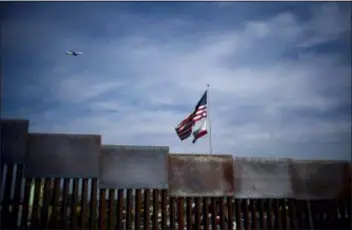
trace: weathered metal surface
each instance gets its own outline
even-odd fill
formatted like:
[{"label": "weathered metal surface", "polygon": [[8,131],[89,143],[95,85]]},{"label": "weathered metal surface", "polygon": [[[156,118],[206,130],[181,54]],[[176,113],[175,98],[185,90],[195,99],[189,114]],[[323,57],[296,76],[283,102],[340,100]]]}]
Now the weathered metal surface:
[{"label": "weathered metal surface", "polygon": [[189,154],[179,155],[173,154],[169,156],[169,194],[172,196],[232,196],[234,191],[233,169],[232,156],[222,155],[187,155]]},{"label": "weathered metal surface", "polygon": [[276,159],[254,158],[244,158],[236,157],[234,160],[234,173],[235,187],[236,189],[234,194],[236,198],[289,198],[293,197],[293,192],[290,180],[289,167],[292,160],[286,159]]},{"label": "weathered metal surface", "polygon": [[97,178],[99,174],[99,161],[101,138],[99,135],[85,135],[63,134],[28,134],[28,150],[26,159],[25,176],[37,178],[43,177],[62,178]]},{"label": "weathered metal surface", "polygon": [[292,184],[293,189],[296,199],[332,199],[338,197],[347,186],[349,186],[349,183],[345,174],[348,170],[349,165],[348,162],[338,161],[293,161],[291,168]]},{"label": "weathered metal surface", "polygon": [[1,163],[6,164],[23,164],[25,160],[27,140],[29,121],[27,120],[19,120],[5,119],[1,119],[0,123],[1,135]]},{"label": "weathered metal surface", "polygon": [[169,151],[169,147],[129,146],[111,146],[103,146],[100,161],[100,177],[99,175],[100,188],[143,189],[163,189],[168,188],[168,169],[167,158]]}]

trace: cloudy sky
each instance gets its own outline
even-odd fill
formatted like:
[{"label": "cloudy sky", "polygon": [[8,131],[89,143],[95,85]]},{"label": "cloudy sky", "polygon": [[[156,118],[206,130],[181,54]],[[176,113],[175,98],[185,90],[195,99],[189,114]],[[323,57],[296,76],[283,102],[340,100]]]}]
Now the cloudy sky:
[{"label": "cloudy sky", "polygon": [[[89,2],[85,3],[62,2],[50,3],[11,3],[2,8],[1,46],[2,62],[2,116],[29,119],[31,132],[83,133],[101,134],[104,144],[169,146],[172,153],[209,153],[208,138],[202,138],[195,145],[189,140],[181,142],[175,133],[174,127],[190,113],[206,88],[208,82],[211,86],[209,98],[214,153],[224,153],[242,156],[340,159],[350,159],[351,145],[351,34],[350,9],[348,3],[266,3],[262,2],[204,3],[171,2],[157,3]],[[84,55],[77,57],[64,55],[67,49],[83,51]]]}]

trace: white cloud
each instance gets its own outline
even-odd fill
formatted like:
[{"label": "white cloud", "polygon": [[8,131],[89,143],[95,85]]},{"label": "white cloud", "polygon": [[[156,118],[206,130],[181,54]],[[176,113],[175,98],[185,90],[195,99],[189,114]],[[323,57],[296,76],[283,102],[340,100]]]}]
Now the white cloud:
[{"label": "white cloud", "polygon": [[[47,101],[57,101],[66,106],[48,108],[46,115],[34,111],[30,115],[33,119],[31,130],[38,131],[79,133],[84,132],[102,134],[104,143],[115,144],[166,145],[171,147],[171,152],[208,152],[208,141],[206,137],[193,146],[190,141],[180,142],[174,131],[175,125],[189,113],[203,92],[207,83],[211,85],[210,95],[213,141],[213,148],[216,153],[231,153],[236,155],[297,157],[302,158],[349,158],[351,143],[346,137],[350,136],[351,121],[336,119],[332,121],[326,118],[302,115],[293,112],[306,109],[319,113],[334,111],[343,101],[339,91],[351,86],[351,67],[344,65],[337,54],[318,54],[301,48],[309,48],[315,45],[337,40],[349,30],[344,11],[332,4],[327,4],[314,11],[310,20],[301,22],[296,15],[287,12],[281,13],[265,20],[250,20],[243,23],[244,27],[225,30],[221,32],[207,31],[185,38],[179,37],[167,38],[163,41],[157,41],[158,34],[146,33],[147,29],[122,38],[111,37],[94,39],[70,30],[70,35],[53,50],[57,52],[70,44],[79,44],[85,55],[76,58],[66,57],[59,53],[51,54],[45,51],[37,51],[42,58],[47,57],[52,60],[50,70],[37,71],[31,81],[24,79],[23,97],[30,97],[34,94],[43,95]],[[148,27],[157,32],[190,27],[195,24],[172,19]],[[28,32],[16,32],[22,27],[17,24],[11,24],[12,28],[7,38],[7,44],[11,46],[9,39],[19,35],[25,37]],[[61,119],[76,107],[89,109],[90,111],[68,119]],[[54,36],[44,36],[52,47],[53,41],[59,42],[56,36],[66,28],[58,28]],[[29,38],[23,49],[38,41],[34,38]],[[297,57],[287,59],[284,54],[298,52]],[[128,19],[139,21],[139,17],[128,14]],[[254,110],[242,111],[242,106],[250,107]],[[40,25],[46,28],[50,27],[42,21]],[[106,28],[115,27],[111,21]],[[233,122],[241,117],[242,122]],[[323,94],[328,91],[334,93]]]}]

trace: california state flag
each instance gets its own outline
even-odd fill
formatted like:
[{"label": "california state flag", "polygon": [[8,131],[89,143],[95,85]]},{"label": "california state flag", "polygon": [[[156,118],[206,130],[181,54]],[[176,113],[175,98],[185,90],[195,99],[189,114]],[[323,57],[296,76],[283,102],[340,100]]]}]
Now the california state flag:
[{"label": "california state flag", "polygon": [[203,118],[203,122],[201,126],[199,127],[201,128],[199,128],[193,132],[194,140],[191,142],[194,143],[198,140],[196,139],[198,139],[206,135],[207,133],[207,119],[205,118],[204,120]]}]

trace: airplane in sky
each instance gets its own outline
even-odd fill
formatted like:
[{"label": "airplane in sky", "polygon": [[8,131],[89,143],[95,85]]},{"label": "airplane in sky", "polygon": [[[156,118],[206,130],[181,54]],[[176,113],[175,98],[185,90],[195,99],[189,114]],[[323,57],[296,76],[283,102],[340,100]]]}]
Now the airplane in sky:
[{"label": "airplane in sky", "polygon": [[65,52],[67,56],[68,55],[75,56],[81,55],[84,53],[71,50],[69,50]]}]

